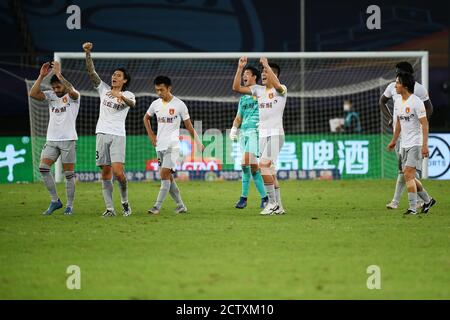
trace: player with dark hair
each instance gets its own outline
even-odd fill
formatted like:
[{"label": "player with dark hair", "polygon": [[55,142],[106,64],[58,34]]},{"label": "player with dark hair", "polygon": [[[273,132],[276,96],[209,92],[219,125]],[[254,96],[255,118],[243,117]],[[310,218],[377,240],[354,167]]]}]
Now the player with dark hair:
[{"label": "player with dark hair", "polygon": [[[268,198],[264,186],[264,182],[261,175],[257,160],[258,155],[258,133],[259,117],[258,102],[257,98],[251,95],[243,95],[240,99],[237,114],[233,122],[233,126],[230,132],[230,139],[234,141],[237,140],[238,130],[240,126],[239,141],[242,153],[242,191],[241,196],[235,207],[241,209],[247,207],[247,199],[249,191],[250,181],[252,176],[256,187],[261,197],[261,202],[260,207],[264,209],[268,202]],[[247,65],[243,69],[242,77],[244,86],[247,87],[257,84],[261,77],[259,70],[252,66]]]},{"label": "player with dark hair", "polygon": [[241,57],[239,61],[232,88],[235,92],[256,96],[259,104],[259,147],[260,159],[259,163],[269,201],[264,210],[259,213],[263,215],[284,214],[285,212],[281,202],[280,188],[276,176],[276,162],[279,154],[284,143],[283,115],[287,97],[287,87],[281,84],[278,78],[281,70],[277,64],[271,63],[264,57],[260,58],[260,62],[262,66],[262,85],[254,85],[249,87],[241,86],[241,79],[242,71],[247,62],[247,57]]},{"label": "player with dark hair", "polygon": [[413,66],[408,62],[407,61],[403,61],[398,63],[397,63],[395,67],[396,68],[396,72],[397,74],[402,72],[407,73],[413,74],[414,72]]},{"label": "player with dark hair", "polygon": [[396,91],[401,97],[401,99],[396,99],[394,105],[394,112],[395,126],[394,135],[391,141],[388,145],[388,150],[393,150],[396,146],[398,138],[401,134],[400,149],[400,159],[405,180],[408,191],[408,195],[409,207],[405,214],[417,214],[417,197],[419,196],[424,202],[421,213],[428,213],[429,209],[437,202],[431,198],[420,182],[416,177],[416,171],[421,170],[423,158],[429,156],[428,145],[428,124],[425,107],[423,102],[420,98],[413,94],[415,83],[414,76],[410,73],[399,73],[396,80]]},{"label": "player with dark hair", "polygon": [[115,212],[112,198],[113,190],[112,176],[114,175],[118,181],[120,189],[121,201],[123,209],[123,216],[129,216],[132,212],[128,200],[128,186],[126,177],[124,172],[126,141],[125,121],[130,107],[136,107],[135,95],[131,92],[126,90],[130,84],[131,78],[127,71],[122,68],[115,68],[111,78],[111,86],[102,81],[96,72],[94,66],[93,61],[90,54],[93,47],[92,43],[87,42],[83,44],[83,48],[86,53],[86,62],[88,74],[95,89],[99,92],[100,98],[100,112],[96,128],[96,165],[102,168],[102,187],[106,210],[103,214],[104,217],[115,216]]},{"label": "player with dark hair", "polygon": [[[56,60],[52,64],[48,62],[41,67],[39,76],[29,92],[29,96],[39,101],[47,101],[49,109],[49,121],[47,133],[46,142],[42,151],[39,169],[44,183],[51,197],[51,202],[49,208],[42,214],[49,215],[63,206],[57,194],[55,182],[50,171],[52,166],[59,156],[61,156],[66,182],[67,204],[63,214],[70,215],[73,213],[73,204],[75,193],[75,172],[74,174],[76,159],[76,141],[78,138],[76,130],[76,120],[78,115],[80,103],[80,94],[75,89],[71,83],[65,79],[61,73],[61,66]],[[50,82],[52,90],[41,91],[41,84],[44,78],[51,73],[53,67],[54,74],[51,78]]]},{"label": "player with dark hair", "polygon": [[[181,198],[180,191],[175,181],[173,176],[180,153],[179,146],[180,136],[179,129],[182,121],[200,150],[203,151],[204,147],[192,125],[187,107],[183,101],[176,97],[171,93],[172,87],[172,83],[170,78],[166,76],[159,76],[154,79],[154,88],[159,98],[152,102],[144,116],[143,121],[151,143],[155,147],[157,154],[161,180],[161,187],[154,205],[147,213],[156,215],[159,214],[164,200],[168,192],[177,204],[175,211],[177,213],[187,213],[187,208]],[[150,119],[155,115],[157,119],[157,134],[156,136],[151,126]]]},{"label": "player with dark hair", "polygon": [[[395,125],[396,119],[393,118],[393,114],[387,105],[388,101],[392,98],[394,102],[402,97],[396,92],[396,81],[389,84],[380,98],[379,103],[380,110],[382,111],[385,116],[391,119],[388,123],[393,124],[393,129],[395,129]],[[389,209],[397,209],[402,194],[406,186],[405,181],[401,167],[400,156],[400,140],[395,149],[398,161],[398,175],[394,195],[392,201],[385,206]],[[421,99],[425,105],[428,122],[433,112],[433,107],[428,95],[428,92],[422,84],[415,82],[414,85],[413,93]],[[413,74],[414,70],[411,64],[405,60],[396,64],[395,68],[396,74],[405,73]],[[419,178],[422,172],[418,171],[418,176]],[[419,206],[422,204],[420,201]]]}]

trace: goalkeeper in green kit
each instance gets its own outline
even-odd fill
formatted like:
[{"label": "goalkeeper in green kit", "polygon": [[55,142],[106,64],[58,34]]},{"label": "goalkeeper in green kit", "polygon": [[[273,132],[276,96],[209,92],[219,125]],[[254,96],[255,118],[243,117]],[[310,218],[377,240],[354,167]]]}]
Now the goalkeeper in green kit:
[{"label": "goalkeeper in green kit", "polygon": [[[235,207],[241,209],[246,208],[251,177],[253,176],[253,180],[258,191],[261,197],[261,203],[260,207],[264,208],[268,202],[268,198],[264,187],[264,183],[257,163],[259,140],[258,134],[259,112],[258,99],[251,95],[243,95],[240,100],[237,114],[234,120],[230,135],[231,140],[236,141],[238,137],[238,129],[240,126],[239,142],[242,153],[242,193],[240,198]],[[250,66],[246,66],[246,61],[242,61],[241,69],[238,68],[238,72],[243,69],[243,75],[242,75],[244,86],[251,86],[257,84],[261,76],[259,71],[254,67]]]}]

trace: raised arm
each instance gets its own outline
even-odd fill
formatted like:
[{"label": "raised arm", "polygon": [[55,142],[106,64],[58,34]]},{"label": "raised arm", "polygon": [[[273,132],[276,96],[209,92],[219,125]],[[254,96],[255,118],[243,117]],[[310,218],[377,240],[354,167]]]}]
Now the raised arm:
[{"label": "raised arm", "polygon": [[427,157],[429,156],[428,145],[429,124],[428,123],[427,117],[421,117],[423,118],[419,118],[422,128],[423,139],[422,150],[422,155],[423,157]]},{"label": "raised arm", "polygon": [[156,147],[157,139],[157,138],[152,129],[150,120],[151,118],[151,116],[147,113],[145,113],[143,120],[149,139],[153,146]]},{"label": "raised arm", "polygon": [[247,58],[242,56],[239,60],[238,66],[234,79],[232,89],[233,91],[238,92],[244,94],[252,94],[251,89],[248,87],[241,86],[241,78],[243,71],[244,68],[247,64]]},{"label": "raised arm", "polygon": [[91,82],[95,88],[99,86],[101,82],[101,80],[97,73],[96,73],[93,61],[91,57],[91,51],[93,47],[93,44],[89,42],[83,44],[83,50],[85,51],[86,55],[86,63],[87,69]]},{"label": "raised arm", "polygon": [[41,84],[44,79],[51,71],[51,67],[49,62],[47,62],[42,65],[38,79],[37,79],[28,93],[30,97],[35,99],[39,101],[43,101],[46,99],[45,95],[41,90]]},{"label": "raised arm", "polygon": [[73,100],[77,100],[79,98],[79,94],[74,88],[72,84],[62,76],[61,71],[61,66],[59,62],[58,61],[54,61],[53,64],[53,69],[55,74],[61,82],[67,89],[69,95]]},{"label": "raised arm", "polygon": [[260,60],[260,62],[265,70],[267,71],[268,81],[268,82],[272,83],[273,87],[277,90],[276,91],[282,94],[284,93],[284,89],[279,81],[278,77],[275,74],[271,68],[266,57],[261,57]]},{"label": "raised arm", "polygon": [[187,119],[183,121],[186,128],[189,132],[191,136],[192,137],[193,137],[196,144],[202,152],[204,150],[204,146],[200,140],[198,136],[198,135],[193,127],[191,122],[190,119]]}]

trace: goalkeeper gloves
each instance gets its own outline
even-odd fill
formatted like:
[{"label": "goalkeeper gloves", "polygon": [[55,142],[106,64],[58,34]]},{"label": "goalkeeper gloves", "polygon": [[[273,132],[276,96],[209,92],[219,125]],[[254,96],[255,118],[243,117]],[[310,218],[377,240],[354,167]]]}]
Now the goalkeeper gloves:
[{"label": "goalkeeper gloves", "polygon": [[230,134],[229,136],[232,141],[236,141],[237,139],[237,129],[238,131],[237,127],[234,127],[234,125],[231,129]]}]

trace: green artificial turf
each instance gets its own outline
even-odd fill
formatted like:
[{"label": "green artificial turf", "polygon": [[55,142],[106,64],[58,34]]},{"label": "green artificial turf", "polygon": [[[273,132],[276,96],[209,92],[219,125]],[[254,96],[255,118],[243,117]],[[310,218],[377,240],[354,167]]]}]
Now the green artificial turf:
[{"label": "green artificial turf", "polygon": [[[392,197],[395,181],[379,181],[281,181],[282,197],[287,214],[283,216],[259,216],[259,199],[253,185],[247,209],[240,210],[233,208],[240,195],[240,182],[178,182],[184,200],[189,210],[189,214],[177,215],[173,212],[176,204],[167,196],[160,216],[150,216],[146,212],[153,204],[159,189],[158,182],[129,183],[129,196],[134,215],[127,217],[121,215],[118,185],[115,185],[114,197],[119,215],[110,219],[101,217],[104,207],[100,183],[77,183],[74,216],[64,216],[61,208],[51,216],[40,215],[48,207],[49,198],[43,184],[0,185],[0,299],[450,299],[450,181],[425,181],[424,185],[437,202],[428,215],[402,216],[408,204],[404,193],[400,209],[388,211],[384,206]],[[81,271],[81,290],[69,290],[66,286],[68,265],[78,265]],[[368,290],[366,283],[369,275],[366,268],[375,264],[381,269],[381,289]],[[61,199],[65,202],[64,183],[57,186]]]}]

